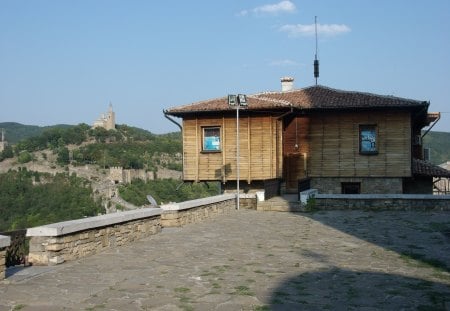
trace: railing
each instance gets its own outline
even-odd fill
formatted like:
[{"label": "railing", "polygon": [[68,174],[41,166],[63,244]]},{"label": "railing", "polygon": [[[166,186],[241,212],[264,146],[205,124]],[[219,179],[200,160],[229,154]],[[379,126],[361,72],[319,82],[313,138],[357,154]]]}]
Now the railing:
[{"label": "railing", "polygon": [[265,198],[266,200],[279,195],[280,193],[280,183],[279,179],[271,179],[269,180],[264,180],[264,192]]},{"label": "railing", "polygon": [[18,265],[26,263],[26,256],[28,253],[29,243],[28,245],[28,240],[26,237],[26,229],[21,229],[23,230],[18,230],[0,233],[0,235],[10,236],[11,240],[11,244],[6,250],[6,267]]}]

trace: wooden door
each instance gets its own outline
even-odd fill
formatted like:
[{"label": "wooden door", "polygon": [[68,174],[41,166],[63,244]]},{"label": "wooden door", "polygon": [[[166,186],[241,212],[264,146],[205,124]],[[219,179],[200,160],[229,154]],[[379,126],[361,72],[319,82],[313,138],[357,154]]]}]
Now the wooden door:
[{"label": "wooden door", "polygon": [[304,158],[302,154],[296,153],[298,154],[289,154],[284,157],[284,177],[286,184],[286,191],[289,193],[297,193],[298,184],[298,180],[306,177],[304,165]]}]

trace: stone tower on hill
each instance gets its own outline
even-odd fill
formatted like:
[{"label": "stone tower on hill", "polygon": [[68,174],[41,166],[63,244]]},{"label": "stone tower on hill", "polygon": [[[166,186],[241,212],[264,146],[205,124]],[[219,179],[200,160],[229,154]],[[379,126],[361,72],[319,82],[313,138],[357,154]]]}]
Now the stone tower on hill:
[{"label": "stone tower on hill", "polygon": [[1,135],[0,148],[0,152],[2,152],[8,144],[8,143],[5,139],[5,130],[3,129],[1,129]]},{"label": "stone tower on hill", "polygon": [[108,112],[106,114],[102,114],[101,117],[94,122],[92,127],[94,128],[101,127],[107,130],[115,129],[115,112],[113,111],[112,104],[111,105],[110,103]]}]

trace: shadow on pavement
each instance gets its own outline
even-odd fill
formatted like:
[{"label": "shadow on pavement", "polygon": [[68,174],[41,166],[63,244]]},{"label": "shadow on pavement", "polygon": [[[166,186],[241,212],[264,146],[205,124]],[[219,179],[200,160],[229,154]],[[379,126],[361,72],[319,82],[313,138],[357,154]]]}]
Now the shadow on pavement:
[{"label": "shadow on pavement", "polygon": [[390,274],[353,271],[337,268],[331,268],[322,271],[308,272],[286,280],[277,287],[270,298],[270,310],[403,310],[450,310],[450,288],[444,284]]},{"label": "shadow on pavement", "polygon": [[450,230],[450,213],[437,211],[372,211],[349,210],[345,211],[319,211],[311,213],[303,213],[301,215],[367,242],[374,244],[386,249],[392,250],[402,256],[405,260],[418,261],[425,265],[450,273],[450,237],[448,233]]},{"label": "shadow on pavement", "polygon": [[[323,268],[324,270],[303,273],[280,284],[272,294],[270,301],[270,310],[410,310],[450,310],[450,288],[449,284],[450,262],[450,213],[435,211],[371,211],[352,210],[348,211],[319,211],[297,214],[359,239],[397,253],[405,262],[405,269],[430,269],[435,280],[443,280],[433,282],[400,274],[371,271],[353,271],[340,267]],[[317,262],[330,263],[320,254],[302,252]],[[357,261],[357,257],[350,259]]]}]

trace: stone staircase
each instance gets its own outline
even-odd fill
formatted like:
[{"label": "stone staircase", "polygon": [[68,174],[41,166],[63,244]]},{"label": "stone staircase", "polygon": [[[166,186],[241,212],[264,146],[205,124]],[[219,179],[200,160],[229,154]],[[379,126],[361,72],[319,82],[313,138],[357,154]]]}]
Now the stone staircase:
[{"label": "stone staircase", "polygon": [[257,202],[257,210],[264,211],[269,211],[292,212],[300,212],[305,210],[301,206],[297,196],[298,195],[286,194],[282,196],[277,196],[272,198],[268,200]]}]

